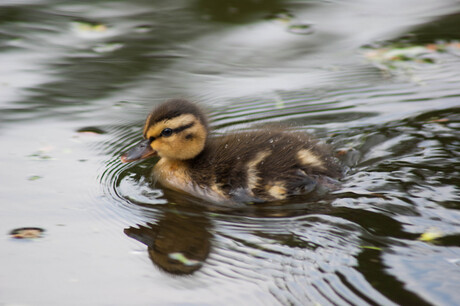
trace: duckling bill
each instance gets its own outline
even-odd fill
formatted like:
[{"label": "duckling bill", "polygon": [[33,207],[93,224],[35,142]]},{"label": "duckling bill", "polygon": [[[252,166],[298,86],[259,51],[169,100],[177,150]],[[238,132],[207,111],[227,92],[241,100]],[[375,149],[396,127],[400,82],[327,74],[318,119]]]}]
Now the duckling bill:
[{"label": "duckling bill", "polygon": [[308,193],[320,185],[329,185],[333,180],[341,177],[341,168],[326,146],[320,144],[304,133],[273,130],[233,133],[220,137],[210,137],[207,118],[197,105],[183,99],[172,99],[159,106],[148,115],[143,130],[143,140],[120,157],[123,162],[130,162],[155,156],[161,157],[153,169],[153,177],[165,187],[182,191],[217,202],[243,202],[250,201],[254,202],[282,200],[291,196]]}]

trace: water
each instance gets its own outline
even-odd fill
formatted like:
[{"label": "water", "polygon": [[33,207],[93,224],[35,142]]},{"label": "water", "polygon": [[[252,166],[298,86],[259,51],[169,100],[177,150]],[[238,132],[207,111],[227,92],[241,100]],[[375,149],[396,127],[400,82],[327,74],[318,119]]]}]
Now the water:
[{"label": "water", "polygon": [[[74,4],[52,1],[0,3],[1,170],[0,183],[0,227],[4,235],[0,242],[0,303],[5,305],[96,304],[250,304],[455,305],[459,299],[460,265],[460,192],[459,188],[460,120],[460,49],[458,32],[460,7],[456,1],[354,2],[300,2],[266,1],[257,2],[171,1],[87,1]],[[348,170],[339,190],[319,198],[303,196],[284,202],[253,206],[219,207],[190,196],[152,186],[149,176],[152,163],[120,164],[119,155],[140,138],[143,120],[154,105],[172,97],[186,97],[200,102],[210,115],[215,134],[256,128],[264,124],[280,124],[311,133],[334,146]],[[22,240],[9,237],[11,230],[25,227],[44,229],[41,238]]]}]

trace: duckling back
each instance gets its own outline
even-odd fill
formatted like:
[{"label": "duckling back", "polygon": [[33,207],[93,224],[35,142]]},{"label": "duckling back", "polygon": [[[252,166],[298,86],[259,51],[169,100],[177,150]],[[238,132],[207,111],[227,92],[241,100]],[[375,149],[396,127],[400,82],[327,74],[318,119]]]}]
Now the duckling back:
[{"label": "duckling back", "polygon": [[307,134],[301,133],[277,131],[256,131],[245,133],[237,133],[217,138],[210,139],[204,151],[198,156],[189,162],[191,179],[203,188],[207,187],[224,198],[236,201],[264,201],[281,200],[293,195],[303,194],[312,191],[317,185],[327,181],[327,178],[341,178],[341,169],[335,158],[330,154],[327,147],[310,138]]}]

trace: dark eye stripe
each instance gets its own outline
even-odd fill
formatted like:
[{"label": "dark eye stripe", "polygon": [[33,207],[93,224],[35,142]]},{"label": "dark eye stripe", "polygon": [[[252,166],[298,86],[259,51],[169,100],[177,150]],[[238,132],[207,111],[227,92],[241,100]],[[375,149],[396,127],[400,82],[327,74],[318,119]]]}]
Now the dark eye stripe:
[{"label": "dark eye stripe", "polygon": [[182,132],[182,131],[192,127],[192,125],[193,127],[195,123],[193,121],[192,123],[185,125],[179,127],[172,130],[173,133],[177,133]]},{"label": "dark eye stripe", "polygon": [[[194,127],[195,122],[193,122],[186,125],[184,125],[174,129],[172,129],[172,134],[182,132],[182,131],[192,127],[193,125]],[[151,137],[149,138],[151,142],[155,140],[157,138],[162,136],[161,134],[157,137]],[[144,140],[146,137],[146,135],[144,135]]]}]

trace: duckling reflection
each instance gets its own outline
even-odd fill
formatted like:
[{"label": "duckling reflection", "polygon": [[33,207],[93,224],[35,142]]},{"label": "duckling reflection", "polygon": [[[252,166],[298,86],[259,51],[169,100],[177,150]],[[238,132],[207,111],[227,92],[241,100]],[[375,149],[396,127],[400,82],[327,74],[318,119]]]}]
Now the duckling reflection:
[{"label": "duckling reflection", "polygon": [[176,212],[166,211],[160,218],[156,224],[150,223],[136,227],[129,227],[124,230],[125,234],[132,238],[137,240],[147,246],[149,257],[156,266],[169,273],[179,275],[184,275],[191,274],[200,269],[208,256],[211,248],[211,244],[210,240],[212,236],[208,229],[211,225],[208,219],[201,215],[193,215]]}]

